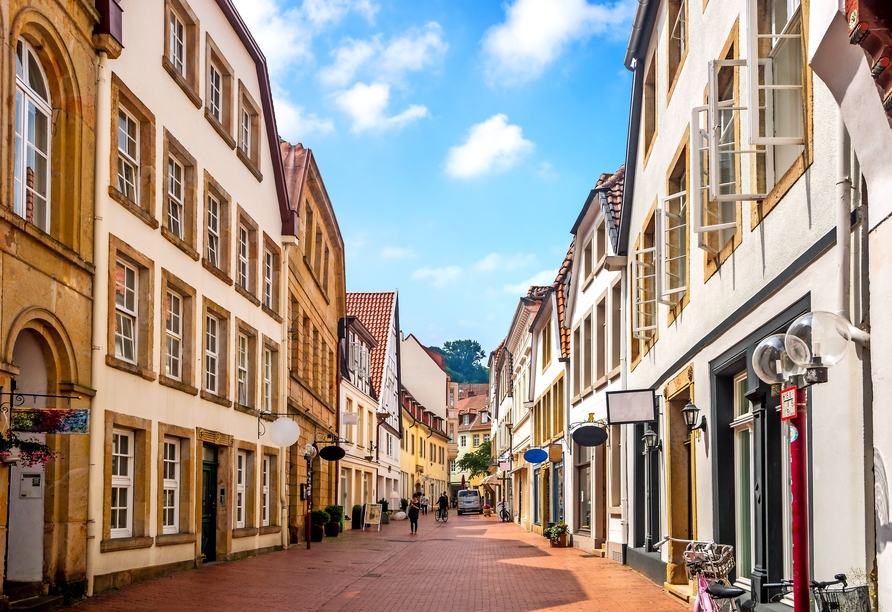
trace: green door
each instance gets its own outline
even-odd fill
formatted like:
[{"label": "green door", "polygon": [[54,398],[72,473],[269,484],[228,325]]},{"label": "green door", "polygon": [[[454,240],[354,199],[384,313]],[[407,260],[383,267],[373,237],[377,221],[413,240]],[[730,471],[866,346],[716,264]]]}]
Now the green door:
[{"label": "green door", "polygon": [[215,447],[209,446],[203,446],[202,496],[201,546],[201,552],[204,558],[204,562],[214,561],[216,556],[216,511],[217,467],[217,451]]}]

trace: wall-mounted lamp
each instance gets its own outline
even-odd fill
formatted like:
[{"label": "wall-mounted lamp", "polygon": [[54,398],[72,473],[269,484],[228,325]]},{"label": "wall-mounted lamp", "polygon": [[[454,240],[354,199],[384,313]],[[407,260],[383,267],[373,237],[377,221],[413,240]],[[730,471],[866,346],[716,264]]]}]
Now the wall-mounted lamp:
[{"label": "wall-mounted lamp", "polygon": [[646,453],[658,452],[662,450],[662,442],[658,439],[658,435],[648,426],[644,434],[642,439],[644,443]]},{"label": "wall-mounted lamp", "polygon": [[698,430],[705,430],[706,426],[706,419],[705,415],[700,417],[699,424],[697,424],[700,409],[690,401],[689,401],[682,410],[682,414],[685,423],[691,432]]}]

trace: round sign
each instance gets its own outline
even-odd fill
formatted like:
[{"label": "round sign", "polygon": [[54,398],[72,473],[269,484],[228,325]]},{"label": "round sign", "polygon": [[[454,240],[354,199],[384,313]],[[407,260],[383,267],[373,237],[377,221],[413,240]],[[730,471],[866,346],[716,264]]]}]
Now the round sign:
[{"label": "round sign", "polygon": [[538,449],[534,448],[526,451],[523,456],[525,461],[529,463],[536,464],[544,462],[548,459],[548,452],[542,449]]},{"label": "round sign", "polygon": [[585,447],[593,447],[598,446],[606,442],[608,435],[606,430],[594,424],[584,424],[575,429],[572,433],[573,440],[579,445]]},{"label": "round sign", "polygon": [[323,459],[329,461],[336,461],[342,459],[346,453],[342,447],[336,446],[326,446],[319,450],[319,456]]}]

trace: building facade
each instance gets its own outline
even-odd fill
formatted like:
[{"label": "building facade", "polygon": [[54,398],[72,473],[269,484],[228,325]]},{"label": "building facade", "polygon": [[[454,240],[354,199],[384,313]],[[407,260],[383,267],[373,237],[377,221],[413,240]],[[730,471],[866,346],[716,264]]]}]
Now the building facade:
[{"label": "building facade", "polygon": [[448,437],[445,418],[435,414],[417,401],[404,386],[402,396],[403,416],[403,444],[401,450],[401,464],[403,473],[411,475],[405,480],[401,493],[403,498],[408,499],[416,492],[429,497],[429,507],[433,508],[435,501],[448,489],[447,448]]},{"label": "building facade", "polygon": [[[456,430],[456,435],[458,451],[457,462],[469,453],[478,451],[481,445],[491,441],[492,419],[488,394],[483,394],[461,399],[457,403],[457,412],[458,424]],[[488,474],[472,476],[470,472],[456,467],[450,474],[450,488],[453,499],[459,490],[474,488],[478,489],[481,495],[481,499],[492,505],[494,500],[493,489],[485,487],[481,484]]]}]

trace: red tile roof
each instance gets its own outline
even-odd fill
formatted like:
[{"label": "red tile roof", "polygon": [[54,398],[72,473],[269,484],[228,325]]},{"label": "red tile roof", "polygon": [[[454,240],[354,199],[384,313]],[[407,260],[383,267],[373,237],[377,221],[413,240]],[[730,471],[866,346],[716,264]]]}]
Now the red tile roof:
[{"label": "red tile roof", "polygon": [[[480,395],[462,399],[457,402],[459,426],[457,431],[467,431],[482,430],[489,431],[491,428],[491,422],[483,423],[479,422],[478,417],[479,412],[488,410],[489,406],[489,399],[488,395]],[[461,424],[463,414],[471,415],[470,423],[466,425]]]},{"label": "red tile roof", "polygon": [[615,251],[623,200],[624,180],[625,170],[624,166],[620,166],[616,173],[612,174],[605,173],[600,176],[596,185],[595,189],[603,192],[606,198],[607,208],[604,212],[607,217],[607,228]]},{"label": "red tile roof", "polygon": [[376,393],[380,393],[384,384],[383,377],[388,341],[388,335],[392,325],[391,318],[394,314],[395,292],[380,292],[376,293],[346,293],[346,308],[347,314],[358,318],[361,322],[371,333],[378,343],[372,350],[370,354],[370,369],[371,381]]},{"label": "red tile roof", "polygon": [[557,321],[560,334],[560,340],[561,358],[570,358],[570,329],[564,326],[566,313],[566,288],[569,281],[569,276],[572,264],[575,245],[575,237],[571,242],[567,253],[555,281],[552,286],[555,293],[557,310]]}]

